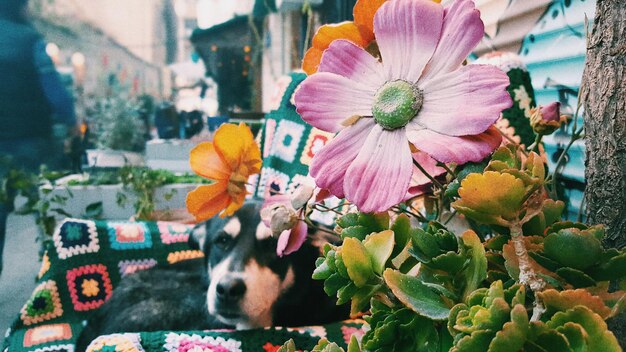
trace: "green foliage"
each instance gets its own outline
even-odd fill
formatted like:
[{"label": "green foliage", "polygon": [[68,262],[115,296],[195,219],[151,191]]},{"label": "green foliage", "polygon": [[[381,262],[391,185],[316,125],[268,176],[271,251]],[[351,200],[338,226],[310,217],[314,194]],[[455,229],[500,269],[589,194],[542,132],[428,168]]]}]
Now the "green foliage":
[{"label": "green foliage", "polygon": [[431,352],[447,351],[452,345],[452,340],[444,325],[440,324],[435,324],[430,320],[418,314],[410,309],[401,307],[391,308],[381,302],[373,300],[372,302],[371,315],[365,318],[371,328],[362,338],[361,346],[363,351],[426,351]]},{"label": "green foliage", "polygon": [[141,119],[140,114],[143,104],[140,100],[129,95],[120,89],[117,93],[104,97],[96,101],[93,111],[89,118],[93,121],[93,131],[98,148],[130,151],[142,151],[145,147],[147,128],[145,121]]}]

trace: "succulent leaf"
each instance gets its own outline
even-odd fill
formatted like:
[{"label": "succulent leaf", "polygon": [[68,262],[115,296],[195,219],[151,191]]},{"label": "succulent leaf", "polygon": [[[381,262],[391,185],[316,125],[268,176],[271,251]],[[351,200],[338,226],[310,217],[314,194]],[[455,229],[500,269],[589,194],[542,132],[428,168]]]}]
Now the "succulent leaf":
[{"label": "succulent leaf", "polygon": [[395,270],[388,269],[384,272],[383,276],[387,285],[398,299],[406,306],[421,315],[433,320],[447,320],[450,310],[442,299],[440,295],[434,292],[429,288],[417,277],[407,275]]}]

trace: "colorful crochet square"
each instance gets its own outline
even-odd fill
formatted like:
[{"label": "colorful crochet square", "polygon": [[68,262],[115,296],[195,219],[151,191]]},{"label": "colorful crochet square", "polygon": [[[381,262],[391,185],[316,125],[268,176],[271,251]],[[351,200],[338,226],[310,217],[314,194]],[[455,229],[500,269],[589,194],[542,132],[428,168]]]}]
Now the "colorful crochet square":
[{"label": "colorful crochet square", "polygon": [[153,267],[157,265],[157,261],[154,259],[146,259],[142,260],[128,260],[120,261],[118,264],[120,275],[123,277],[130,274],[134,273],[138,271],[145,270]]},{"label": "colorful crochet square", "polygon": [[144,350],[140,343],[141,339],[139,334],[131,333],[125,333],[123,334],[116,334],[101,336],[92,341],[87,348],[87,352],[113,352],[117,351],[130,352],[143,352]]},{"label": "colorful crochet square", "polygon": [[29,347],[46,343],[63,340],[68,340],[72,338],[72,332],[70,324],[63,323],[63,324],[44,325],[32,328],[27,330],[24,336],[24,347]]},{"label": "colorful crochet square", "polygon": [[190,234],[193,228],[192,226],[177,223],[169,222],[158,222],[157,225],[159,230],[162,243],[167,244],[187,242]]},{"label": "colorful crochet square", "polygon": [[164,350],[168,352],[190,352],[201,351],[224,352],[241,352],[241,342],[233,339],[225,339],[221,337],[216,338],[209,336],[204,336],[204,337],[194,334],[189,335],[185,334],[167,333],[165,341]]},{"label": "colorful crochet square", "polygon": [[269,157],[271,153],[272,149],[272,145],[276,129],[277,121],[272,119],[267,119],[265,125],[265,136],[263,152],[263,158]]},{"label": "colorful crochet square", "polygon": [[76,311],[84,311],[96,309],[102,305],[112,295],[112,284],[107,269],[103,264],[93,265],[84,266],[74,269],[68,271],[66,276],[68,287],[72,302]]},{"label": "colorful crochet square", "polygon": [[119,250],[135,249],[150,248],[152,245],[151,233],[145,223],[123,222],[107,222],[107,230],[112,249]]},{"label": "colorful crochet square", "polygon": [[287,120],[280,120],[278,124],[277,130],[273,139],[271,155],[274,155],[288,163],[294,162],[305,128],[305,126],[296,122]]},{"label": "colorful crochet square", "polygon": [[53,239],[59,259],[65,259],[79,254],[94,253],[98,252],[99,248],[99,244],[95,222],[91,221],[74,219],[68,219],[61,225],[53,235]]},{"label": "colorful crochet square", "polygon": [[64,345],[60,345],[50,346],[38,349],[35,350],[30,352],[74,352],[75,348],[74,345],[70,344],[66,344]]},{"label": "colorful crochet square", "polygon": [[196,250],[186,250],[184,251],[180,251],[169,253],[167,257],[168,264],[172,264],[187,260],[193,259],[200,258],[204,257],[204,253],[202,251]]},{"label": "colorful crochet square", "polygon": [[25,325],[30,325],[53,319],[62,315],[63,313],[62,305],[56,283],[53,281],[46,281],[38,285],[30,298],[21,310],[21,319]]},{"label": "colorful crochet square", "polygon": [[258,188],[257,195],[258,196],[266,200],[269,196],[279,194],[284,194],[287,190],[290,181],[290,177],[286,174],[278,171],[268,167],[262,169],[260,180]]},{"label": "colorful crochet square", "polygon": [[329,142],[331,141],[334,136],[334,134],[323,131],[316,128],[313,128],[310,133],[301,156],[300,162],[305,165],[310,165],[311,162],[316,153],[322,148]]}]

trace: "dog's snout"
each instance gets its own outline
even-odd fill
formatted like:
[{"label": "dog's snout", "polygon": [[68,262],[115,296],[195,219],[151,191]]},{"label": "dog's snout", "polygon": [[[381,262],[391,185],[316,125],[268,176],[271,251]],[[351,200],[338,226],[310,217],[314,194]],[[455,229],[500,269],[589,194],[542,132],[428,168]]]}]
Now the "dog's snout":
[{"label": "dog's snout", "polygon": [[217,284],[216,291],[218,299],[225,301],[235,301],[241,299],[244,295],[246,291],[246,285],[242,279],[226,279],[222,280]]}]

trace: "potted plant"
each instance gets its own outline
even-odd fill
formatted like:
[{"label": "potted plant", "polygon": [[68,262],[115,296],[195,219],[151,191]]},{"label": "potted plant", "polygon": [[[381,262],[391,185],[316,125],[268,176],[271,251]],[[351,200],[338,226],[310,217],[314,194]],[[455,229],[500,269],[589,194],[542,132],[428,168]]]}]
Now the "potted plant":
[{"label": "potted plant", "polygon": [[106,167],[119,167],[127,165],[139,166],[144,164],[143,157],[140,153],[145,149],[145,145],[147,133],[147,125],[141,114],[143,105],[140,100],[130,96],[121,89],[117,89],[116,94],[111,94],[95,101],[90,118],[94,142],[98,150],[87,150],[87,157],[89,166]]}]

